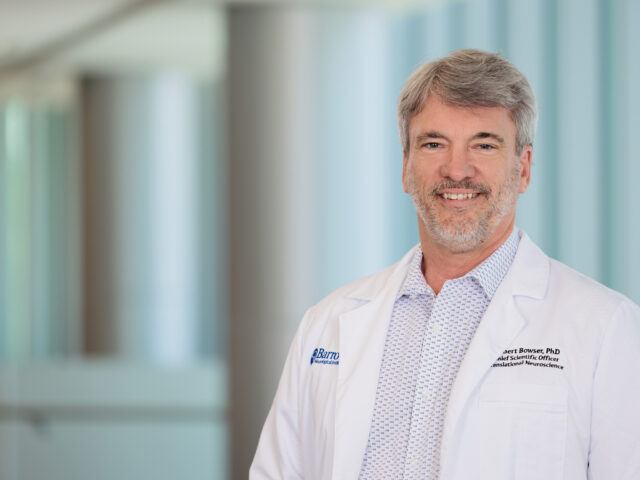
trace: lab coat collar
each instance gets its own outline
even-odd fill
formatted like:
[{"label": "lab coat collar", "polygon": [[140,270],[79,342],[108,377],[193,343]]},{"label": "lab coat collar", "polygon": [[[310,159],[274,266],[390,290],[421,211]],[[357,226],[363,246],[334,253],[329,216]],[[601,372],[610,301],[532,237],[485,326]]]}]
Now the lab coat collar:
[{"label": "lab coat collar", "polygon": [[[509,271],[526,272],[524,276],[515,275],[517,281],[512,284],[513,289],[512,294],[542,299],[546,291],[546,281],[549,269],[548,258],[525,232],[521,231],[522,235],[514,261]],[[394,286],[394,281],[401,277],[401,282],[398,286],[398,291],[406,275],[410,264],[420,247],[418,243],[404,255],[402,259],[393,266],[380,274],[369,277],[359,284],[346,294],[347,298],[363,301],[372,301],[382,294],[384,290]],[[505,283],[505,278],[501,284]]]},{"label": "lab coat collar", "polygon": [[[412,249],[393,267],[382,273],[366,279],[345,295],[349,298],[363,301],[362,305],[340,316],[339,325],[340,360],[337,391],[333,478],[340,479],[357,478],[366,448],[372,418],[379,373],[388,328],[396,296],[406,276],[410,262],[418,246]],[[524,296],[541,300],[546,294],[549,270],[549,261],[545,254],[523,233],[513,264],[497,290],[477,330],[461,366],[450,396],[443,435],[441,454],[442,473],[448,468],[447,453],[455,436],[457,426],[468,400],[497,357],[504,351],[527,323],[515,304],[515,297]]]},{"label": "lab coat collar", "polygon": [[499,289],[509,290],[513,296],[523,296],[535,299],[543,299],[546,295],[549,273],[549,259],[539,247],[523,232],[518,249],[513,264]]}]

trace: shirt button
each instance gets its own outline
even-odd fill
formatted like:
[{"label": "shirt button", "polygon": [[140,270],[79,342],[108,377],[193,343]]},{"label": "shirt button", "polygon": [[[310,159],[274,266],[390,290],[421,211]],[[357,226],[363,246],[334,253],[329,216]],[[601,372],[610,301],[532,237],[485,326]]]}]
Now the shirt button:
[{"label": "shirt button", "polygon": [[443,328],[441,325],[437,324],[432,324],[430,327],[431,332],[435,334],[438,334],[442,332]]}]

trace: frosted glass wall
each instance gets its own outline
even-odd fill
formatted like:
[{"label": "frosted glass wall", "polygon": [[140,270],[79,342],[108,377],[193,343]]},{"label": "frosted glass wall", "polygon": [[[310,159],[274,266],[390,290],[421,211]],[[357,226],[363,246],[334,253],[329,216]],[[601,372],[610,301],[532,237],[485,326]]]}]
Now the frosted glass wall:
[{"label": "frosted glass wall", "polygon": [[78,352],[81,298],[80,287],[80,189],[77,151],[74,146],[76,127],[73,102],[36,101],[17,98],[0,102],[0,359],[20,360],[67,356]]}]

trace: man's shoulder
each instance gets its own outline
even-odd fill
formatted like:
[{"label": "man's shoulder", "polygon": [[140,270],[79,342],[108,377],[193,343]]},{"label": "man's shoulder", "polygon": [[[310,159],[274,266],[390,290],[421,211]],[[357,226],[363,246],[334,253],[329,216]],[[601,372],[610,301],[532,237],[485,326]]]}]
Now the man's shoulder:
[{"label": "man's shoulder", "polygon": [[566,312],[570,311],[576,313],[575,317],[584,319],[597,318],[604,319],[608,318],[624,304],[634,308],[635,303],[622,294],[604,285],[598,281],[551,257],[547,256],[537,244],[523,232],[516,256],[508,274],[505,287],[511,290],[516,295],[522,294],[540,300],[555,312],[561,311]]},{"label": "man's shoulder", "polygon": [[606,286],[595,279],[587,275],[580,272],[566,264],[556,259],[549,258],[550,270],[550,283],[549,288],[553,290],[557,296],[565,299],[565,301],[575,303],[582,308],[600,308],[615,309],[622,304],[627,304],[636,305],[633,301],[620,292]]},{"label": "man's shoulder", "polygon": [[535,297],[544,301],[554,314],[561,312],[572,312],[571,318],[582,319],[586,322],[590,322],[597,318],[599,322],[606,323],[619,309],[637,311],[637,305],[623,294],[604,285],[595,279],[580,272],[566,264],[545,254],[528,236],[523,235],[516,260],[516,266],[518,281],[529,286],[530,290],[536,291],[540,294]]}]

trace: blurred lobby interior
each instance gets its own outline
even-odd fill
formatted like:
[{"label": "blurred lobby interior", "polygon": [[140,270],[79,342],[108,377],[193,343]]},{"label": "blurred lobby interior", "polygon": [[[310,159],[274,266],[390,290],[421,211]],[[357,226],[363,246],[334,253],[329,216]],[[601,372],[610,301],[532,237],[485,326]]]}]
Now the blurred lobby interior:
[{"label": "blurred lobby interior", "polygon": [[0,480],[158,480],[243,479],[246,475],[293,333],[305,310],[338,286],[391,264],[416,242],[415,212],[400,183],[402,157],[395,119],[396,98],[406,77],[420,64],[462,47],[499,51],[527,75],[538,98],[539,121],[534,150],[533,184],[520,201],[517,223],[550,255],[640,302],[640,196],[634,194],[640,174],[640,149],[634,148],[640,121],[640,0],[286,0],[0,0]]}]

